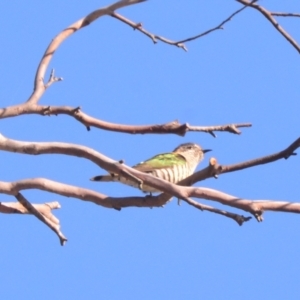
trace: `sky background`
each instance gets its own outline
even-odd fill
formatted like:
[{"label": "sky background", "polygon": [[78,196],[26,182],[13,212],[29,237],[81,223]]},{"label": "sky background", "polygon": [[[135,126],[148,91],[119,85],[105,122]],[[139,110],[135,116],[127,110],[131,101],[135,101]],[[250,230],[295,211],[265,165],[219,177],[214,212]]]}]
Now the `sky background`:
[{"label": "sky background", "polygon": [[[81,106],[84,112],[106,121],[127,124],[157,124],[177,120],[194,125],[218,125],[230,123],[251,122],[254,127],[242,129],[242,135],[218,133],[216,138],[204,133],[189,133],[184,137],[173,135],[134,135],[109,132],[92,128],[89,133],[83,125],[68,116],[44,117],[33,115],[1,120],[0,132],[8,138],[26,141],[58,141],[86,145],[116,160],[124,159],[127,165],[133,165],[158,153],[171,151],[181,143],[194,142],[211,149],[201,166],[206,167],[210,157],[216,157],[221,164],[232,164],[277,152],[285,148],[299,137],[299,81],[300,75],[299,54],[274,28],[263,16],[249,7],[226,25],[224,29],[187,44],[188,52],[160,42],[154,46],[150,39],[115,19],[104,17],[73,35],[61,45],[50,65],[64,81],[51,86],[41,99],[40,104]],[[68,238],[67,244],[62,248],[55,234],[33,216],[13,215],[1,215],[0,278],[2,299],[186,299],[299,299],[300,259],[300,215],[268,212],[264,214],[265,222],[259,223],[253,219],[240,227],[233,221],[221,216],[197,210],[183,202],[179,207],[175,199],[163,208],[126,208],[118,212],[78,200],[40,191],[24,191],[24,196],[33,203],[59,201],[63,208],[53,212],[61,221],[62,231]],[[3,44],[0,49],[1,81],[0,97],[2,107],[24,102],[32,92],[35,72],[41,57],[52,38],[64,28],[96,9],[109,4],[109,1],[30,1],[1,1],[0,38]],[[234,1],[166,1],[152,0],[117,11],[135,22],[142,22],[147,30],[171,39],[177,40],[197,34],[217,25],[241,6]],[[92,183],[88,178],[105,172],[88,160],[60,155],[33,156],[1,152],[0,181],[13,181],[27,178],[42,177],[95,190],[111,196],[142,196],[141,191],[116,183]],[[264,199],[300,202],[299,183],[300,156],[291,158],[210,179],[196,185],[217,189],[236,196],[255,200]],[[276,1],[264,0],[261,4],[272,11],[300,12],[300,0]],[[300,43],[300,18],[279,18],[279,22]],[[16,201],[13,197],[0,194],[0,201]],[[202,201],[216,207],[226,208],[215,203]],[[228,207],[229,211],[248,214]]]}]

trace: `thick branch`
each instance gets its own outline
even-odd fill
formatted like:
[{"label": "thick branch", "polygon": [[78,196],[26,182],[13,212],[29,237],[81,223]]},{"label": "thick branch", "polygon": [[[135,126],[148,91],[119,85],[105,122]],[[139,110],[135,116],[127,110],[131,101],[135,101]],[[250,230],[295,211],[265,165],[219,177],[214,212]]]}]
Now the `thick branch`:
[{"label": "thick branch", "polygon": [[274,15],[276,15],[276,13],[273,13],[269,11],[263,7],[255,3],[251,2],[247,0],[235,0],[238,2],[244,5],[249,6],[257,10],[264,15],[267,19],[276,29],[300,54],[300,47],[294,39],[282,28],[273,16]]},{"label": "thick branch", "polygon": [[[251,213],[259,221],[263,220],[262,216],[263,212],[268,210],[285,212],[300,213],[300,203],[294,203],[282,201],[255,200],[249,200],[230,195],[223,192],[212,189],[196,187],[187,187],[179,186],[157,179],[164,183],[163,190],[166,192],[173,195],[202,210],[206,210],[217,213],[235,220],[241,225],[245,221],[250,218],[232,214],[223,210],[219,210],[196,202],[189,198],[192,197],[215,201],[225,205],[237,208]],[[62,195],[67,197],[71,197],[91,202],[104,207],[119,210],[126,207],[162,207],[167,202],[164,198],[164,194],[156,196],[132,197],[109,197],[100,193],[87,189],[69,185],[42,178],[36,178],[32,179],[26,179],[14,182],[0,182],[0,193],[12,195],[17,195],[21,190],[34,189],[38,189]]]},{"label": "thick branch", "polygon": [[[168,195],[172,195],[176,197],[187,201],[189,197],[194,197],[217,201],[223,204],[238,208],[252,213],[259,221],[264,210],[271,210],[300,213],[300,204],[296,203],[267,201],[259,201],[258,204],[254,201],[242,199],[214,190],[209,189],[180,186],[138,171],[111,159],[90,148],[73,144],[50,142],[46,143],[40,142],[22,142],[8,139],[0,135],[0,149],[7,151],[28,154],[45,154],[56,153],[87,158],[99,166],[111,173],[122,174],[129,179],[133,176],[137,178],[147,185],[151,186],[158,190],[162,191]],[[147,197],[143,198],[135,197],[123,198],[117,201],[102,195],[101,203],[96,203],[107,207],[120,208],[128,205],[132,206],[132,200],[139,203],[133,206],[163,206],[168,200],[164,193],[157,197]],[[286,149],[274,155],[268,156],[269,163],[281,157],[289,157],[299,145],[300,139],[299,139]],[[84,197],[88,190],[80,194],[80,199],[96,202],[99,200],[99,193],[93,192],[96,198]],[[66,196],[71,196],[69,187],[65,190],[66,185],[60,185],[61,192]],[[49,190],[48,183],[39,183],[44,190]],[[72,188],[72,196],[78,198],[77,194],[78,192],[77,188]],[[146,200],[147,205],[141,203],[141,199]],[[0,187],[0,192],[7,190]],[[8,189],[12,190],[16,183]],[[53,185],[55,192],[57,191],[57,187]],[[154,205],[149,205],[149,202],[154,203]],[[15,194],[16,190],[10,193]],[[261,159],[259,163],[264,163]],[[125,199],[125,203],[121,202]],[[90,195],[91,191],[87,193]],[[190,180],[192,176],[188,178]]]}]

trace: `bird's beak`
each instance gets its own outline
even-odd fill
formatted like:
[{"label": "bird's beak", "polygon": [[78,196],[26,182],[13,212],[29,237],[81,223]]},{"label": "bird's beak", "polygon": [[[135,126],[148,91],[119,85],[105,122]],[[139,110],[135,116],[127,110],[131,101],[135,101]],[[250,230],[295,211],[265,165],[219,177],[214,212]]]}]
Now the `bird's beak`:
[{"label": "bird's beak", "polygon": [[210,149],[206,149],[201,151],[204,153],[206,153],[213,150]]}]

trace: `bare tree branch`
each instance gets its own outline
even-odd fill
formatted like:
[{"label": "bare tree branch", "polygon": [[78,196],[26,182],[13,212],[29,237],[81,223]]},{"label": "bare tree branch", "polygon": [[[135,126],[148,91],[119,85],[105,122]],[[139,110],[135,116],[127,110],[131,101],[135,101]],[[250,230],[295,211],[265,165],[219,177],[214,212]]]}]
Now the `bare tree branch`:
[{"label": "bare tree branch", "polygon": [[[248,6],[244,6],[244,7],[236,11],[223,21],[217,26],[195,36],[191,37],[178,41],[173,41],[164,37],[154,34],[151,33],[143,28],[142,23],[136,23],[115,12],[112,13],[111,16],[117,19],[130,26],[135,30],[137,30],[141,32],[150,38],[153,42],[155,44],[157,43],[157,39],[167,44],[176,46],[183,49],[183,50],[187,51],[187,48],[184,43],[189,42],[202,37],[214,31],[223,29],[223,25],[230,21],[236,15],[245,9]],[[256,2],[258,0],[256,0],[252,2]]]},{"label": "bare tree branch", "polygon": [[265,200],[249,200],[236,197],[216,190],[204,188],[196,188],[191,187],[188,194],[189,197],[195,197],[210,200],[216,201],[224,205],[225,205],[241,209],[250,213],[260,222],[263,221],[263,212],[268,211],[287,212],[300,213],[300,203],[295,203],[283,201]]},{"label": "bare tree branch", "polygon": [[[44,82],[45,74],[47,70],[49,64],[54,54],[63,41],[71,35],[77,31],[90,24],[97,19],[105,15],[110,15],[113,11],[126,6],[139,3],[146,1],[147,0],[122,0],[103,8],[96,10],[87,16],[79,20],[68,27],[58,34],[51,42],[45,52],[39,64],[36,74],[34,84],[34,90],[32,94],[27,101],[27,103],[36,104],[39,100],[45,91],[48,86],[49,88],[49,83],[45,85]],[[52,85],[53,82],[50,81]]]},{"label": "bare tree branch", "polygon": [[64,80],[63,79],[62,77],[56,77],[54,74],[55,71],[54,70],[53,68],[50,74],[49,80],[48,81],[45,85],[45,89],[46,89],[52,85],[54,83],[60,81]]},{"label": "bare tree branch", "polygon": [[[142,197],[122,197],[118,198],[112,197],[87,189],[65,184],[42,178],[35,178],[31,179],[26,179],[11,183],[3,182],[0,181],[0,193],[11,194],[18,194],[20,190],[37,189],[46,191],[68,197],[71,197],[95,203],[106,208],[112,208],[117,210],[121,210],[121,208],[130,207],[163,207],[168,201],[162,201],[160,197],[152,197],[148,196]],[[185,201],[191,205],[203,211],[205,210],[219,214],[234,220],[240,225],[249,220],[249,216],[248,218],[222,210],[217,209],[210,206],[205,205],[188,198]],[[2,210],[0,205],[0,212],[7,213],[13,213],[17,203],[12,203],[9,209],[7,203]],[[22,205],[23,209],[18,206],[18,212],[22,210],[22,213],[30,213]],[[33,206],[43,214],[40,210],[45,206],[41,207]]]},{"label": "bare tree branch", "polygon": [[[119,210],[125,207],[162,207],[174,196],[184,201],[195,208],[218,214],[231,219],[241,225],[252,218],[240,215],[200,203],[191,197],[210,200],[251,213],[260,223],[263,219],[263,211],[271,211],[300,213],[300,203],[269,200],[251,200],[233,196],[217,190],[199,187],[190,187],[196,182],[211,177],[216,177],[220,174],[236,171],[262,164],[270,163],[280,159],[296,155],[295,150],[300,147],[300,137],[286,149],[277,153],[244,162],[231,165],[219,165],[217,159],[211,158],[208,167],[194,174],[182,181],[177,185],[131,168],[120,162],[113,160],[90,148],[84,146],[66,143],[46,142],[42,143],[18,141],[6,138],[0,134],[0,150],[34,155],[45,154],[62,154],[85,158],[111,173],[118,174],[138,182],[141,188],[143,183],[163,192],[157,196],[133,197],[110,197],[91,190],[61,183],[42,178],[26,179],[14,182],[0,182],[0,193],[13,195],[20,203],[0,203],[0,213],[9,213],[32,214],[45,224],[56,233],[62,246],[67,240],[60,230],[59,220],[52,214],[51,210],[60,207],[58,202],[39,204],[31,204],[19,191],[30,189],[38,189],[65,196],[92,202],[103,207]],[[71,35],[104,15],[108,15],[121,21],[151,38],[155,44],[157,40],[187,50],[185,43],[199,38],[220,29],[236,15],[249,6],[257,10],[264,15],[267,19],[293,46],[300,54],[300,47],[294,39],[279,25],[273,16],[284,17],[300,17],[300,14],[290,13],[271,12],[256,3],[258,1],[240,0],[235,0],[245,6],[233,13],[217,26],[195,36],[179,41],[174,41],[151,33],[143,28],[142,23],[135,23],[114,11],[133,4],[141,3],[147,0],[122,0],[94,11],[71,25],[58,34],[51,42],[43,55],[36,72],[33,93],[25,103],[0,109],[0,119],[27,114],[38,114],[44,116],[64,114],[72,117],[84,125],[88,130],[92,127],[113,131],[135,134],[156,133],[164,134],[171,133],[183,136],[189,131],[206,132],[216,137],[215,131],[224,131],[236,134],[241,134],[239,128],[252,126],[248,123],[220,125],[214,126],[192,126],[187,123],[181,124],[177,121],[170,122],[165,124],[145,125],[125,125],[106,122],[83,113],[80,107],[37,105],[46,89],[56,82],[64,80],[60,77],[56,77],[52,69],[49,79],[45,83],[45,75],[54,54],[63,41]]]},{"label": "bare tree branch", "polygon": [[[217,178],[220,174],[232,172],[252,167],[259,165],[273,162],[280,159],[286,159],[297,154],[294,151],[300,147],[300,138],[299,138],[285,149],[277,153],[251,160],[231,165],[219,165],[216,158],[211,158],[209,162],[209,166],[197,172],[186,178],[178,183],[178,185],[187,186],[191,186],[197,182],[202,181],[208,178],[214,177]],[[172,196],[167,194],[168,193],[164,193],[160,196],[165,202],[172,198]]]},{"label": "bare tree branch", "polygon": [[61,245],[63,246],[67,240],[67,239],[62,233],[60,230],[60,225],[58,219],[56,218],[51,214],[51,218],[49,218],[42,213],[24,197],[21,193],[17,193],[15,196],[18,201],[25,207],[27,211],[35,216],[41,221],[48,226],[51,230],[55,232],[59,238]]},{"label": "bare tree branch", "polygon": [[279,31],[282,36],[300,53],[300,47],[294,39],[282,28],[273,16],[274,15],[276,15],[276,13],[273,13],[269,11],[263,7],[255,3],[251,2],[247,0],[235,0],[238,2],[244,5],[249,6],[257,10],[265,16],[271,23],[276,29],[278,31]]},{"label": "bare tree branch", "polygon": [[[8,139],[0,135],[0,149],[6,151],[37,155],[38,154],[48,154],[55,153],[83,157],[88,159],[109,172],[119,174],[129,179],[133,176],[139,179],[143,183],[163,192],[164,193],[156,197],[151,197],[137,198],[139,197],[120,198],[116,201],[106,196],[101,196],[101,203],[98,203],[99,199],[99,194],[95,193],[96,198],[92,198],[97,204],[118,209],[119,208],[129,206],[162,206],[169,200],[171,195],[189,202],[190,197],[200,198],[214,201],[250,212],[261,222],[263,211],[268,210],[291,212],[300,213],[300,204],[287,202],[267,201],[253,201],[239,198],[212,189],[188,187],[184,186],[176,185],[148,174],[140,172],[123,164],[113,160],[90,148],[84,146],[72,144],[51,142],[24,142]],[[270,162],[284,157],[288,157],[294,153],[293,151],[299,146],[299,139],[286,149],[276,154],[271,155],[266,158],[254,160],[258,164]],[[58,193],[86,200],[82,195],[90,194],[91,192],[87,190],[82,190],[81,198],[77,196],[78,190],[71,189],[72,193],[70,195],[70,188],[64,189],[67,185],[59,185],[63,192]],[[42,189],[49,190],[49,184],[42,184]],[[186,179],[190,185],[195,174]],[[242,164],[246,166],[252,166],[256,163],[251,162]],[[57,192],[57,184],[52,188]],[[0,193],[8,189],[1,189],[0,185]],[[126,203],[121,203],[125,198]],[[134,204],[130,202],[133,198]],[[10,193],[15,194],[16,190]],[[239,165],[238,169],[242,169]],[[143,203],[140,203],[142,198]]]},{"label": "bare tree branch", "polygon": [[[19,202],[0,202],[0,213],[13,214],[13,213],[22,214],[33,214],[44,223],[52,230],[57,234],[60,240],[61,245],[64,245],[67,240],[61,232],[60,229],[59,220],[52,214],[51,210],[61,208],[60,204],[57,202],[53,202],[41,204],[32,204],[26,200],[24,196],[19,193],[15,195]],[[1,186],[1,181],[0,184]]]},{"label": "bare tree branch", "polygon": [[209,211],[213,213],[219,214],[232,219],[237,222],[240,226],[244,224],[243,223],[248,221],[252,218],[250,217],[245,217],[242,215],[235,214],[227,211],[218,209],[213,207],[202,204],[192,199],[188,198],[184,200],[186,202],[192,206],[203,211],[205,210]]},{"label": "bare tree branch", "polygon": [[[176,197],[185,201],[189,204],[201,210],[205,210],[223,215],[232,219],[241,225],[250,218],[228,212],[198,203],[190,198],[191,197],[215,201],[227,206],[229,206],[249,212],[260,222],[264,219],[262,216],[264,211],[274,211],[281,212],[300,213],[300,203],[295,203],[283,201],[253,200],[249,200],[230,195],[223,192],[212,189],[196,187],[192,187],[178,186],[154,177],[152,178],[162,182],[163,190],[169,194],[173,194]],[[0,193],[12,195],[18,194],[21,190],[34,189],[38,189],[62,195],[67,197],[71,197],[91,202],[104,207],[119,210],[126,207],[163,207],[169,200],[166,201],[164,193],[157,196],[131,197],[109,197],[103,194],[87,189],[65,184],[42,178],[34,178],[32,179],[26,179],[14,182],[0,182]]]},{"label": "bare tree branch", "polygon": [[276,12],[271,12],[271,15],[275,16],[284,17],[300,17],[300,13],[292,13]]},{"label": "bare tree branch", "polygon": [[263,164],[270,163],[282,159],[287,159],[291,156],[298,155],[294,152],[300,147],[300,137],[289,146],[285,149],[277,153],[250,160],[245,161],[240,163],[229,165],[219,165],[215,158],[210,158],[209,166],[199,171],[184,179],[180,184],[187,185],[192,185],[197,182],[212,177],[218,177],[220,174],[232,172],[256,166]]},{"label": "bare tree branch", "polygon": [[227,132],[236,134],[240,134],[242,132],[237,128],[249,127],[253,126],[249,123],[232,124],[209,126],[192,126],[187,123],[181,124],[176,120],[165,124],[143,125],[126,125],[107,122],[90,116],[81,111],[80,107],[59,106],[61,107],[53,106],[48,106],[46,105],[42,106],[35,104],[31,104],[25,103],[0,109],[0,119],[27,114],[38,114],[43,116],[48,115],[69,115],[84,125],[89,131],[91,127],[93,127],[110,131],[134,134],[176,134],[183,137],[188,132],[202,132],[209,133],[215,137],[214,131]]},{"label": "bare tree branch", "polygon": [[[37,210],[55,223],[59,223],[59,221],[51,212],[51,210],[55,209],[59,209],[61,207],[59,203],[60,202],[55,201],[51,202],[42,204],[32,204],[36,210]],[[21,203],[17,202],[0,202],[0,211],[1,213],[12,214],[30,214],[30,213]],[[7,194],[12,194],[10,193],[4,193]]]},{"label": "bare tree branch", "polygon": [[[187,42],[192,41],[199,38],[204,36],[214,31],[223,29],[223,25],[224,25],[228,22],[232,20],[233,17],[242,11],[246,8],[248,7],[246,6],[245,6],[240,9],[239,9],[233,13],[226,19],[223,21],[217,26],[202,33],[192,37],[179,41],[177,42],[179,43],[183,43]],[[251,2],[253,3],[257,1],[258,0],[255,0]]]},{"label": "bare tree branch", "polygon": [[[98,18],[105,15],[110,15],[117,18],[133,27],[138,29],[143,32],[142,28],[136,24],[122,17],[114,12],[116,9],[145,1],[146,0],[123,0],[104,8],[99,9],[95,11],[66,28],[53,39],[44,54],[39,65],[36,73],[34,90],[27,102],[20,104],[0,109],[0,119],[17,116],[25,114],[38,114],[45,116],[64,114],[72,117],[83,124],[89,131],[91,127],[112,131],[134,134],[176,134],[183,137],[189,131],[204,132],[209,133],[216,138],[214,131],[226,131],[231,133],[240,134],[238,128],[247,127],[251,127],[250,123],[235,124],[211,126],[191,126],[187,123],[181,124],[177,121],[173,121],[165,124],[143,125],[126,125],[107,122],[90,116],[82,112],[81,107],[55,106],[42,106],[37,104],[46,89],[56,82],[63,80],[61,77],[56,77],[52,69],[48,82],[44,84],[44,77],[49,64],[55,52],[63,41],[78,30],[90,24]],[[217,29],[211,29],[210,32],[214,30],[219,29],[235,15],[245,8],[245,6],[234,13],[220,24]],[[209,33],[207,32],[201,35]],[[159,38],[162,40],[165,38]],[[190,39],[195,39],[195,37]]]},{"label": "bare tree branch", "polygon": [[[191,175],[178,183],[178,185],[187,186],[191,186],[197,182],[202,181],[208,178],[214,177],[217,178],[219,174],[232,172],[259,165],[273,162],[280,159],[286,159],[297,154],[294,151],[300,147],[300,138],[299,138],[285,149],[277,153],[251,160],[231,165],[219,165],[216,158],[210,158],[209,166]],[[167,202],[173,197],[167,193],[162,193],[160,196],[161,200]]]}]

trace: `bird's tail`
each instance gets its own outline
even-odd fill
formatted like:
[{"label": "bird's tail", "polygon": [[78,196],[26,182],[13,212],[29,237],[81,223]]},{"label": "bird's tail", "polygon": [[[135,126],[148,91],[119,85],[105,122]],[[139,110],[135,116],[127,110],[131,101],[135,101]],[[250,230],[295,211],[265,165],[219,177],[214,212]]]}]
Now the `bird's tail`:
[{"label": "bird's tail", "polygon": [[100,175],[90,178],[91,181],[96,181],[107,182],[114,181],[114,180],[113,176],[109,175]]}]

